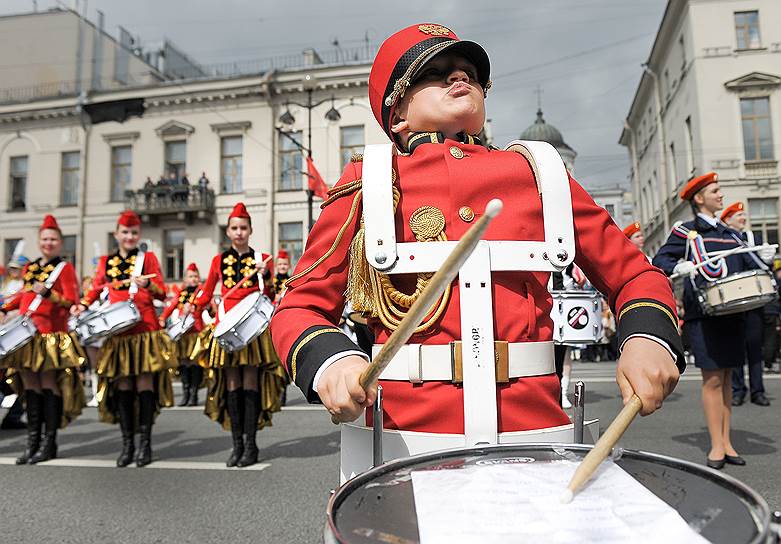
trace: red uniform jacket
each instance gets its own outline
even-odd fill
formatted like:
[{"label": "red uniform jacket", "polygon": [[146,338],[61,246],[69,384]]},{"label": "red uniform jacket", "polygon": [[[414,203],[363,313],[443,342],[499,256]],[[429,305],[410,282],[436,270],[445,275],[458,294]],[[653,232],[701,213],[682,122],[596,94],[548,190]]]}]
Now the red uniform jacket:
[{"label": "red uniform jacket", "polygon": [[[40,333],[67,332],[68,328],[69,308],[78,301],[79,286],[74,267],[67,262],[50,290],[44,297],[37,309],[32,315],[33,322]],[[62,260],[59,256],[45,263],[41,258],[26,265],[23,272],[24,288],[2,307],[3,311],[18,310],[21,314],[25,314],[36,296],[32,291],[33,284],[37,281],[44,283],[55,268]]]},{"label": "red uniform jacket", "polygon": [[[544,240],[542,205],[528,161],[518,154],[447,140],[444,144],[428,143],[418,146],[410,156],[394,156],[393,163],[401,196],[395,218],[397,242],[417,242],[408,224],[411,213],[423,206],[434,206],[445,214],[445,233],[449,240],[459,240],[470,225],[458,212],[467,205],[479,216],[490,199],[501,198],[505,209],[492,223],[483,237],[488,240]],[[679,369],[684,366],[673,297],[668,279],[629,242],[604,209],[598,206],[578,183],[571,179],[577,264],[608,300],[619,321],[619,344],[631,334],[648,333],[666,341],[678,355]],[[274,345],[292,377],[312,403],[319,400],[312,388],[313,375],[328,357],[357,347],[344,335],[334,333],[342,312],[348,273],[349,247],[359,226],[361,210],[359,206],[333,254],[302,279],[290,283],[271,324]],[[493,272],[494,339],[514,342],[552,340],[551,297],[547,289],[549,272]],[[427,382],[420,384],[383,380],[385,427],[416,431],[464,433],[462,388],[448,382]],[[569,423],[569,419],[559,406],[560,385],[556,374],[516,379],[497,385],[498,425],[500,432],[536,429]],[[361,178],[361,162],[349,164],[331,194],[342,194],[325,206],[309,237],[296,271],[304,270],[328,252],[347,219],[356,193],[346,185]],[[410,344],[444,344],[461,339],[458,283],[454,281],[449,306],[432,328],[411,338]],[[386,341],[390,333],[375,320],[372,324],[378,344]],[[414,277],[405,285],[397,275],[393,277],[398,289],[409,294],[414,290]],[[450,150],[456,145],[463,153]]]},{"label": "red uniform jacket", "polygon": [[[117,285],[113,283],[129,279],[134,268],[138,249],[134,249],[124,258],[117,252],[100,258],[93,281],[92,286],[82,299],[81,303],[88,306],[97,300],[103,288],[107,286],[109,290],[109,303],[116,303],[130,299],[129,284]],[[141,322],[134,327],[120,334],[128,335],[161,330],[153,303],[154,299],[165,300],[165,288],[158,259],[154,253],[146,252],[144,258],[143,269],[140,275],[154,274],[146,288],[140,288],[134,297],[134,301],[141,315]]]},{"label": "red uniform jacket", "polygon": [[[256,262],[254,257],[255,253],[251,247],[246,253],[240,255],[234,248],[228,250],[215,256],[212,260],[209,271],[201,292],[195,302],[198,309],[208,308],[218,281],[221,286],[221,292],[223,296],[234,287],[241,278],[254,269]],[[258,277],[254,276],[244,282],[241,288],[237,289],[229,298],[223,300],[224,311],[228,311],[245,297],[250,294],[259,290]],[[271,275],[267,268],[263,278],[263,293],[272,298]],[[265,261],[270,255],[263,252],[261,258]],[[219,322],[219,315],[218,313],[215,324]]]},{"label": "red uniform jacket", "polygon": [[[169,304],[164,310],[161,316],[162,319],[167,319],[172,315],[173,311],[177,309],[181,312],[185,304],[191,301],[193,297],[199,290],[202,286],[198,285],[193,287],[188,286],[183,288],[175,287],[174,297]],[[202,331],[204,327],[203,317],[201,311],[197,311],[193,313],[194,321],[194,325],[186,334],[194,333]]]}]

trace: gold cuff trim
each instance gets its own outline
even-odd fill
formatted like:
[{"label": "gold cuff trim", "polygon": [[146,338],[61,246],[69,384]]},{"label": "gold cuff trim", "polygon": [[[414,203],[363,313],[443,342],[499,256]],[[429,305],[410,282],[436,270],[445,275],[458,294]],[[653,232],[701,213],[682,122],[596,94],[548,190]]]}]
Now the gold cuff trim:
[{"label": "gold cuff trim", "polygon": [[296,346],[291,357],[291,369],[292,379],[295,380],[297,371],[297,357],[299,352],[306,344],[322,334],[327,333],[336,333],[343,334],[342,331],[336,328],[327,328],[314,331],[308,335],[300,342]]},{"label": "gold cuff trim", "polygon": [[641,307],[647,307],[654,308],[663,312],[671,321],[673,325],[677,330],[678,324],[675,318],[671,312],[666,308],[660,304],[658,304],[651,302],[637,302],[629,305],[623,308],[620,313],[618,318],[619,322],[626,312]]}]

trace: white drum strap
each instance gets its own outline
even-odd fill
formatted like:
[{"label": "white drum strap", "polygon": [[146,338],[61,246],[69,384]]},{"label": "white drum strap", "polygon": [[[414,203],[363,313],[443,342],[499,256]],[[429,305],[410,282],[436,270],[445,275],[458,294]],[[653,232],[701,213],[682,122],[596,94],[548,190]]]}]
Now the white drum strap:
[{"label": "white drum strap", "polygon": [[396,239],[393,200],[392,161],[393,152],[392,144],[375,144],[366,146],[364,151],[362,173],[362,186],[363,216],[365,228],[365,250],[368,263],[375,268],[382,271],[387,270],[395,264],[397,259]]},{"label": "white drum strap", "polygon": [[[141,275],[143,271],[144,262],[145,258],[145,253],[139,250],[136,256],[135,265],[134,263],[133,269],[130,275],[131,280]],[[131,300],[137,294],[138,290],[138,286],[135,282],[131,281],[129,288],[129,292]]]},{"label": "white drum strap", "polygon": [[[49,276],[44,284],[47,289],[51,289],[62,271],[66,264],[66,261],[61,261],[55,268]],[[40,305],[43,299],[42,295],[38,294],[34,299],[29,306],[27,311],[28,315],[36,311]]]}]

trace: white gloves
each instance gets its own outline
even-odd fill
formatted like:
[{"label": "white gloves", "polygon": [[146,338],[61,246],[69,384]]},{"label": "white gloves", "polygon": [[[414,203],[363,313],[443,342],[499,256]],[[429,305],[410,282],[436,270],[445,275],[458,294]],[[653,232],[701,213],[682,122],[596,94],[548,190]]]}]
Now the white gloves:
[{"label": "white gloves", "polygon": [[687,276],[691,274],[695,269],[695,264],[690,261],[680,261],[674,268],[672,273],[683,276]]},{"label": "white gloves", "polygon": [[760,246],[757,252],[761,260],[767,264],[771,264],[775,256],[775,249],[771,246]]}]

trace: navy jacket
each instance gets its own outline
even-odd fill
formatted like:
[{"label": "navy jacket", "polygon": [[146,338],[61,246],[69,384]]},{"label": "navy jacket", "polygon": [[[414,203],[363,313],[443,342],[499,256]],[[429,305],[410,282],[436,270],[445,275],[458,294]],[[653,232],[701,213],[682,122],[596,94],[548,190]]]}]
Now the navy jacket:
[{"label": "navy jacket", "polygon": [[[702,236],[706,252],[722,251],[732,249],[739,245],[745,245],[742,235],[720,222],[714,227],[698,215],[693,221],[689,221],[673,228],[667,240],[653,259],[652,263],[670,276],[677,262],[686,257],[688,248],[688,260],[696,263],[700,261],[690,248],[688,235],[690,231],[695,231]],[[705,317],[688,277],[684,282],[684,320],[688,321]],[[747,253],[726,256],[727,275],[751,270],[760,269],[760,265]],[[719,260],[712,265],[705,268],[705,273],[714,278],[720,277]],[[709,283],[698,271],[695,281],[699,287]]]}]

